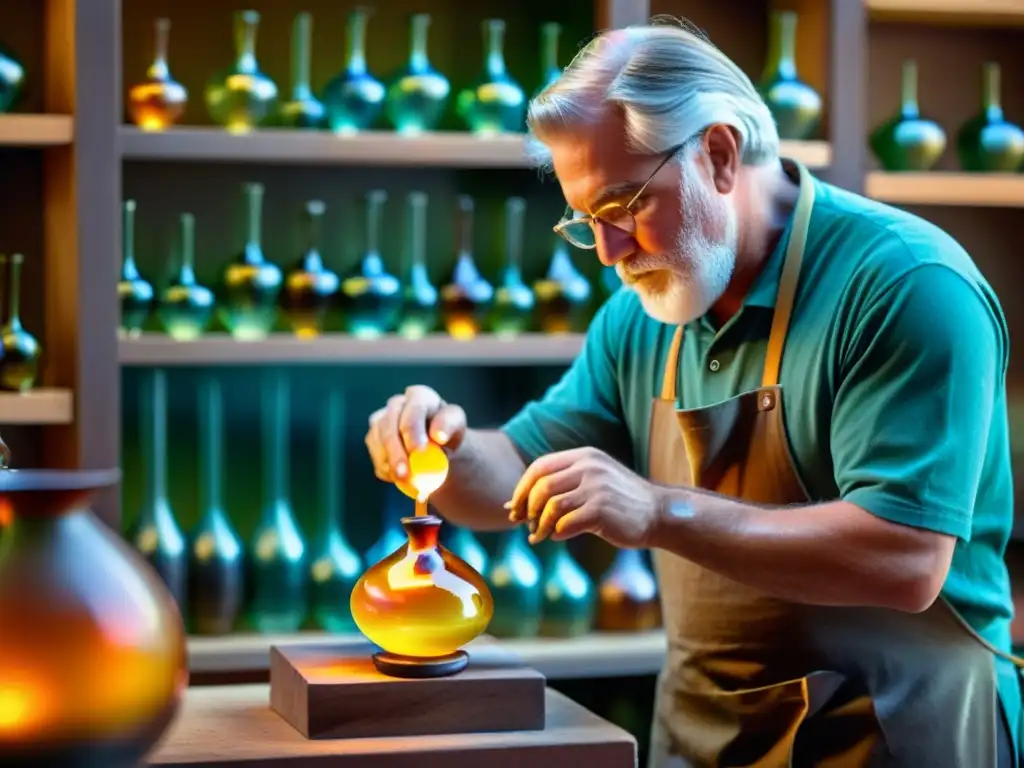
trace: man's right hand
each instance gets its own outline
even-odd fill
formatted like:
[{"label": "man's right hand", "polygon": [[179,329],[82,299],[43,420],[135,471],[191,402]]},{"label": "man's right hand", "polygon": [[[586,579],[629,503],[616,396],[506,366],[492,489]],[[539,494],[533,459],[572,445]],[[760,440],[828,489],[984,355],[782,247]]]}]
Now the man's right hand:
[{"label": "man's right hand", "polygon": [[387,482],[405,478],[408,473],[408,452],[427,444],[428,438],[451,451],[457,449],[464,438],[467,428],[465,412],[460,407],[448,404],[431,388],[424,386],[409,386],[404,393],[390,397],[386,406],[374,412],[369,419],[369,427],[365,440],[377,478]]}]

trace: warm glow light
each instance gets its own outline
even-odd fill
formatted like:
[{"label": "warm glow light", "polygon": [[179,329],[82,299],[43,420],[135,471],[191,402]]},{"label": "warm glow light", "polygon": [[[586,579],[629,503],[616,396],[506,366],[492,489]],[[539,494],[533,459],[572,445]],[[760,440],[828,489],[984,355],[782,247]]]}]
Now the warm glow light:
[{"label": "warm glow light", "polygon": [[0,734],[23,731],[29,729],[41,719],[40,715],[41,705],[39,693],[27,684],[18,686],[8,682],[0,683]]},{"label": "warm glow light", "polygon": [[447,478],[449,467],[448,457],[443,448],[429,440],[427,445],[422,448],[414,450],[409,454],[409,473],[407,478],[396,482],[397,487],[406,495],[415,500],[425,503],[427,499],[443,485]]}]

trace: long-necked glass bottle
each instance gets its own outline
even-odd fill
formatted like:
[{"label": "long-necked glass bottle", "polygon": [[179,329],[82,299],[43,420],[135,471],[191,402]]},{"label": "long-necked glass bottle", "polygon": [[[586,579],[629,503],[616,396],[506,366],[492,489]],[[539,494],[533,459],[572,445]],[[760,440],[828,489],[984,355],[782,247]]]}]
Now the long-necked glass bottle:
[{"label": "long-necked glass bottle", "polygon": [[5,113],[14,105],[19,97],[25,81],[25,70],[22,64],[9,52],[0,47],[0,113]]},{"label": "long-necked glass bottle", "polygon": [[1012,172],[1019,169],[1024,158],[1024,130],[1005,119],[1001,101],[1001,68],[996,62],[986,62],[983,67],[982,100],[980,112],[963,124],[957,135],[957,150],[963,170],[975,172]]},{"label": "long-necked glass bottle", "polygon": [[431,19],[430,14],[418,13],[411,17],[411,39],[409,60],[405,69],[398,74],[388,89],[386,104],[386,114],[392,126],[399,134],[413,135],[434,129],[444,114],[450,92],[450,84],[447,78],[431,65],[428,55],[428,36]]},{"label": "long-necked glass bottle", "polygon": [[458,252],[450,280],[441,290],[442,314],[445,328],[453,338],[463,340],[471,339],[478,334],[490,311],[494,297],[494,287],[480,275],[473,253],[473,232],[474,200],[466,195],[460,195],[457,200],[458,212],[457,224]]},{"label": "long-necked glass bottle", "polygon": [[21,281],[21,272],[24,259],[23,254],[15,253],[8,259],[0,256],[0,270],[6,272],[7,278],[6,315],[3,325],[0,329],[0,389],[18,392],[30,390],[36,384],[41,348],[39,342],[22,324],[20,313]]},{"label": "long-necked glass bottle", "polygon": [[295,16],[293,21],[291,47],[291,98],[278,106],[277,121],[281,126],[308,129],[321,127],[325,121],[326,111],[322,102],[314,96],[311,86],[311,55],[312,15],[307,12],[301,12]]},{"label": "long-necked glass bottle", "polygon": [[818,128],[822,109],[822,100],[819,94],[799,78],[796,63],[796,35],[798,16],[794,11],[772,11],[770,19],[770,31],[766,64],[759,85],[759,89],[776,122],[780,138],[786,140],[802,140],[810,138]]},{"label": "long-necked glass bottle", "polygon": [[290,419],[289,384],[286,374],[276,371],[266,375],[262,393],[262,435],[264,496],[262,512],[247,555],[250,601],[247,612],[248,623],[257,631],[267,633],[294,632],[302,626],[308,607],[306,547],[290,503],[289,423]]},{"label": "long-necked glass bottle", "polygon": [[153,303],[154,293],[152,285],[142,277],[137,265],[135,254],[135,237],[134,232],[136,205],[135,200],[124,200],[123,205],[122,246],[122,266],[118,290],[120,305],[120,322],[119,331],[122,336],[134,337],[141,334],[144,324],[148,317]]},{"label": "long-necked glass bottle", "polygon": [[643,631],[656,628],[661,625],[661,612],[656,579],[653,573],[644,561],[642,552],[638,550],[620,550],[607,570],[600,579],[598,587],[598,604],[596,618],[596,629],[608,631]]},{"label": "long-necked glass bottle", "polygon": [[180,217],[180,264],[177,276],[161,293],[158,309],[158,315],[166,333],[175,340],[186,341],[197,339],[207,330],[213,315],[215,300],[212,290],[198,282],[195,272],[194,216],[190,213],[182,213]]},{"label": "long-necked glass bottle", "polygon": [[501,336],[514,336],[530,330],[534,305],[534,294],[522,279],[523,237],[526,203],[522,197],[511,197],[506,200],[505,211],[505,263],[497,282],[490,324],[492,332]]},{"label": "long-necked glass bottle", "polygon": [[405,338],[416,339],[424,337],[436,328],[439,312],[439,294],[435,286],[431,283],[426,261],[426,237],[427,195],[422,192],[411,192],[407,198],[407,213],[406,248],[408,264],[403,290],[404,299],[397,332]]},{"label": "long-necked glass bottle", "polygon": [[873,131],[869,139],[869,145],[884,170],[893,172],[904,171],[930,171],[942,155],[946,145],[946,134],[937,123],[922,116],[918,100],[918,69],[915,60],[903,61],[902,69],[900,109],[896,114]]},{"label": "long-necked glass bottle", "polygon": [[378,118],[385,102],[386,92],[385,86],[370,73],[366,59],[366,36],[369,14],[368,8],[356,8],[350,12],[347,25],[347,58],[345,69],[326,84],[323,94],[323,102],[326,109],[328,126],[334,133],[346,135],[369,129]]},{"label": "long-necked glass bottle", "polygon": [[385,490],[381,512],[381,532],[377,539],[367,550],[365,554],[365,561],[368,566],[372,566],[392,553],[407,541],[407,537],[401,525],[401,519],[406,513],[407,498],[393,486],[389,486]]},{"label": "long-necked glass bottle", "polygon": [[528,543],[526,526],[520,525],[502,535],[497,551],[488,568],[487,579],[491,586],[495,607],[494,615],[487,631],[498,637],[529,637],[537,635],[540,627],[542,599],[542,571],[540,562]]},{"label": "long-necked glass bottle", "polygon": [[548,540],[544,542],[542,561],[543,565],[543,599],[541,611],[541,635],[560,637],[572,637],[585,634],[591,630],[594,618],[596,599],[596,589],[590,577],[569,551],[567,542]]},{"label": "long-necked glass bottle", "polygon": [[325,212],[325,204],[319,200],[310,200],[305,205],[305,218],[307,243],[305,252],[285,275],[282,304],[294,333],[301,338],[314,338],[323,332],[330,307],[339,290],[340,282],[338,275],[324,265],[320,249],[323,217]]},{"label": "long-necked glass bottle", "polygon": [[534,283],[534,291],[537,301],[536,307],[539,327],[545,333],[554,334],[576,332],[585,332],[591,315],[592,288],[589,282],[576,268],[564,238],[556,236],[551,259],[545,276]]},{"label": "long-necked glass bottle", "polygon": [[375,338],[394,330],[397,324],[403,301],[401,281],[386,270],[380,249],[383,209],[388,197],[384,190],[372,190],[366,196],[366,248],[358,264],[343,280],[341,286],[341,298],[343,322],[348,333],[360,338]]},{"label": "long-necked glass bottle", "polygon": [[199,385],[199,508],[202,516],[190,536],[188,574],[189,580],[189,629],[196,634],[219,635],[230,633],[235,627],[243,607],[245,579],[243,544],[230,520],[223,503],[223,421],[221,388],[218,380],[209,375]]},{"label": "long-necked glass bottle", "polygon": [[256,56],[256,45],[260,14],[252,10],[235,12],[234,29],[236,60],[228,70],[214,77],[205,88],[206,103],[211,119],[231,133],[248,133],[265,121],[273,113],[278,94],[278,88],[274,81],[261,71]]},{"label": "long-necked glass bottle", "polygon": [[187,105],[188,93],[184,86],[172,77],[168,63],[168,48],[171,23],[168,18],[160,18],[155,21],[155,53],[153,61],[147,71],[145,80],[132,86],[128,93],[128,108],[131,121],[143,131],[163,131],[177,123],[183,114]]},{"label": "long-necked glass bottle", "polygon": [[246,242],[241,254],[223,270],[218,307],[220,320],[234,338],[241,341],[251,341],[265,339],[274,328],[278,314],[278,299],[283,281],[281,268],[265,259],[262,247],[262,216],[263,184],[249,183],[244,185],[247,207]]},{"label": "long-necked glass bottle", "polygon": [[541,41],[541,83],[535,92],[534,98],[561,76],[562,70],[558,63],[559,53],[559,41],[562,30],[561,25],[555,22],[547,22],[541,25],[540,33]]},{"label": "long-necked glass bottle", "polygon": [[483,22],[485,53],[484,72],[475,84],[460,92],[457,106],[458,112],[471,132],[482,135],[522,132],[525,128],[526,96],[524,91],[508,72],[504,55],[505,21],[498,19],[488,19]]}]

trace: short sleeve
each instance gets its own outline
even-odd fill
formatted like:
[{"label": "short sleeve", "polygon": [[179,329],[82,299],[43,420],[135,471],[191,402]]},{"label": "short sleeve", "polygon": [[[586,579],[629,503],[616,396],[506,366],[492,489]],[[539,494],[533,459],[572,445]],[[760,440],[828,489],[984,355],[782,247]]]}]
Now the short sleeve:
[{"label": "short sleeve", "polygon": [[994,300],[978,285],[948,266],[931,263],[913,267],[867,307],[853,326],[834,403],[831,436],[834,471],[841,498],[887,520],[967,539],[971,536],[973,508],[988,447],[988,438],[999,391],[1004,386],[1008,336],[1002,314]]}]

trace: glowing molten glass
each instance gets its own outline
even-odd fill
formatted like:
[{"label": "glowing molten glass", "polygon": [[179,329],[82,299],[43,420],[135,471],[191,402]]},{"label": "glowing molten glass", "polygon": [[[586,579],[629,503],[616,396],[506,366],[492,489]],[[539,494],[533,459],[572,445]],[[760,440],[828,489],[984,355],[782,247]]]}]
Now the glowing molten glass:
[{"label": "glowing molten glass", "polygon": [[445,482],[449,469],[447,454],[440,446],[433,442],[428,442],[426,446],[412,451],[409,455],[409,473],[405,479],[396,481],[397,487],[405,494],[415,500],[423,502]]}]

